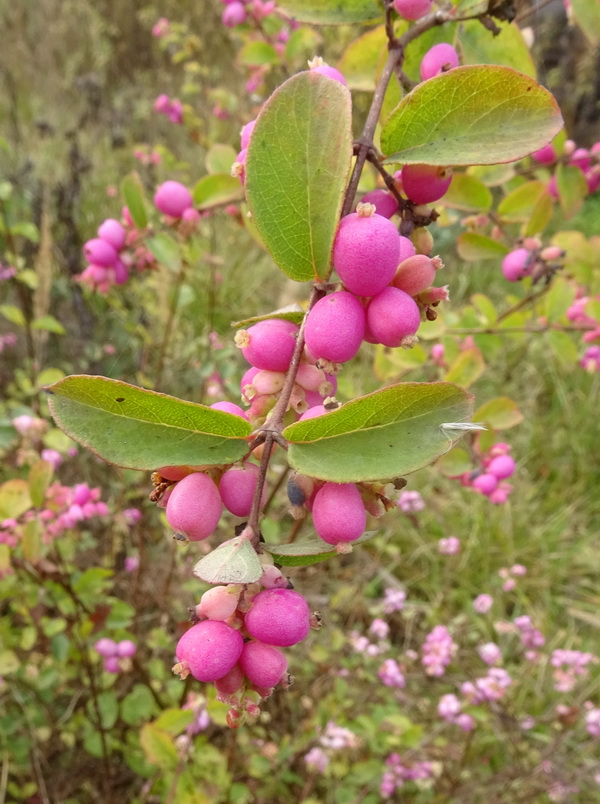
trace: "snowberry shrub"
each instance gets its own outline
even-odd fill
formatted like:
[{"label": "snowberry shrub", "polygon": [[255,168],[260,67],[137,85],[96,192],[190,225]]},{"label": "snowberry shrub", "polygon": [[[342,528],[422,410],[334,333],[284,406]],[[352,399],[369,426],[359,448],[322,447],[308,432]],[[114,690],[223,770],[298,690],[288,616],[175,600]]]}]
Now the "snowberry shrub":
[{"label": "snowberry shrub", "polygon": [[252,326],[247,330],[240,330],[236,335],[236,343],[247,361],[254,367],[260,370],[266,370],[278,372],[284,372],[288,369],[295,346],[295,337],[298,331],[298,326],[292,322],[280,319],[273,319],[260,322]]},{"label": "snowberry shrub", "polygon": [[421,79],[425,81],[453,68],[458,66],[459,62],[458,54],[452,45],[444,43],[440,43],[432,47],[424,56],[421,62],[420,69]]},{"label": "snowberry shrub", "polygon": [[287,660],[284,655],[278,648],[256,641],[250,641],[244,645],[240,659],[240,666],[244,674],[252,684],[262,688],[272,688],[278,684],[287,670]]},{"label": "snowberry shrub", "polygon": [[439,167],[422,164],[405,165],[402,170],[402,180],[403,190],[410,200],[417,204],[428,204],[436,201],[443,197],[452,181],[452,169],[445,167]]},{"label": "snowberry shrub", "polygon": [[191,193],[183,184],[173,181],[167,181],[161,185],[157,190],[154,197],[154,202],[159,211],[166,215],[175,218],[181,218],[185,210],[193,206],[193,199]]},{"label": "snowberry shrub", "polygon": [[388,287],[371,300],[367,308],[367,323],[368,331],[375,341],[389,347],[396,347],[401,345],[403,341],[416,333],[421,323],[420,311],[414,300],[405,292],[395,287]]}]

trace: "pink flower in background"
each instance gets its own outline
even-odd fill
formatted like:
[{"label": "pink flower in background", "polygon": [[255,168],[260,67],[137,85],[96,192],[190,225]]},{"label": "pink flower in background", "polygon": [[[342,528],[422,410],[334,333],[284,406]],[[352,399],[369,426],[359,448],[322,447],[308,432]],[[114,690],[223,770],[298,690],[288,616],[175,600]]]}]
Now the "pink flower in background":
[{"label": "pink flower in background", "polygon": [[140,564],[140,558],[136,555],[126,557],[124,563],[124,567],[127,572],[135,572],[139,568]]},{"label": "pink flower in background", "polygon": [[383,609],[386,614],[392,613],[395,611],[401,611],[404,607],[406,599],[406,592],[401,589],[387,588],[384,593]]},{"label": "pink flower in background", "polygon": [[417,491],[402,491],[399,497],[397,504],[398,508],[407,514],[420,512],[425,508],[425,504],[419,492]]},{"label": "pink flower in background", "polygon": [[405,688],[405,678],[397,662],[393,659],[387,659],[382,664],[378,672],[378,676],[384,685],[389,687],[393,687],[401,689]]},{"label": "pink flower in background", "polygon": [[480,614],[484,614],[488,612],[491,608],[493,604],[493,599],[491,595],[483,593],[476,597],[473,602],[473,607],[476,612]]},{"label": "pink flower in background", "polygon": [[447,666],[449,665],[458,647],[453,641],[448,629],[442,625],[438,625],[428,634],[422,647],[422,663],[425,668],[426,675],[439,677],[443,675]]},{"label": "pink flower in background", "polygon": [[438,541],[438,552],[443,555],[455,555],[459,553],[461,548],[461,543],[458,537],[450,536],[452,537],[443,538]]}]

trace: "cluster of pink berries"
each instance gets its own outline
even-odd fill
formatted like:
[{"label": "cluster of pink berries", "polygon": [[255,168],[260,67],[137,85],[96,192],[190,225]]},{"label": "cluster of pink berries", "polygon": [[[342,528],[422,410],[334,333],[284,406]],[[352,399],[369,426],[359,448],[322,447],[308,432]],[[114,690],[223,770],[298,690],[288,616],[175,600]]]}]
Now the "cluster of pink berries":
[{"label": "cluster of pink berries", "polygon": [[274,0],[221,0],[225,5],[222,15],[222,22],[227,27],[232,28],[252,20],[260,22],[270,15],[275,11],[275,4]]},{"label": "cluster of pink berries", "polygon": [[160,163],[162,159],[160,153],[156,150],[149,146],[145,146],[141,147],[137,147],[134,151],[134,158],[138,160],[141,164],[146,166],[151,165],[156,165]]},{"label": "cluster of pink berries", "polygon": [[401,789],[408,781],[422,781],[434,778],[435,775],[433,763],[425,761],[403,761],[399,754],[395,753],[387,758],[385,764],[387,769],[384,773],[380,785],[380,795],[384,798],[389,798],[394,795],[396,791]]},{"label": "cluster of pink berries", "polygon": [[494,702],[502,699],[513,682],[511,677],[504,668],[493,667],[488,670],[486,675],[471,681],[464,682],[461,686],[461,692],[469,703],[475,705]]},{"label": "cluster of pink berries", "polygon": [[[589,193],[594,193],[600,186],[600,142],[595,143],[590,149],[578,148],[574,140],[567,140],[564,144],[560,155],[556,150],[552,142],[530,155],[539,165],[550,166],[555,165],[560,161],[580,170],[588,186]],[[556,176],[552,175],[548,184],[548,190],[554,198],[559,198]]]},{"label": "cluster of pink berries", "polygon": [[0,542],[12,547],[19,543],[24,525],[33,520],[43,523],[42,539],[46,544],[66,531],[74,528],[79,524],[97,517],[106,517],[109,513],[108,505],[100,500],[100,489],[81,484],[71,487],[54,482],[47,489],[43,508],[29,510],[17,519],[13,518],[6,519],[0,522]]},{"label": "cluster of pink berries", "polygon": [[177,644],[176,652],[177,662],[173,670],[183,678],[190,674],[199,681],[215,683],[219,699],[231,706],[227,720],[229,727],[237,728],[245,718],[253,719],[260,713],[258,702],[271,694],[276,686],[289,684],[286,658],[280,648],[293,646],[306,638],[312,625],[317,625],[318,621],[311,615],[308,604],[302,595],[288,588],[289,582],[274,565],[265,565],[260,582],[252,585],[215,586],[205,592],[195,611],[198,622],[186,631]]},{"label": "cluster of pink berries", "polygon": [[519,281],[530,276],[534,282],[545,276],[549,277],[561,267],[561,262],[565,255],[564,251],[559,246],[548,246],[543,248],[540,240],[534,237],[524,238],[521,246],[511,251],[503,258],[502,267],[502,273],[507,280],[513,282]]},{"label": "cluster of pink berries", "polygon": [[96,650],[103,658],[103,664],[105,672],[116,674],[129,668],[129,664],[126,660],[130,659],[137,653],[137,647],[133,641],[129,640],[122,640],[118,642],[106,637],[97,641],[94,646]]},{"label": "cluster of pink berries", "polygon": [[120,254],[126,248],[127,233],[125,227],[118,220],[109,218],[102,223],[98,229],[97,237],[86,242],[83,248],[84,255],[90,264],[79,277],[82,282],[89,284],[104,292],[113,284],[122,285],[128,278],[128,269]]},{"label": "cluster of pink berries", "polygon": [[463,704],[455,694],[450,693],[442,696],[439,701],[437,710],[440,717],[446,722],[457,726],[463,731],[468,732],[473,730],[475,723],[472,716],[462,711]]},{"label": "cluster of pink berries", "polygon": [[492,503],[500,505],[506,503],[513,487],[505,481],[514,474],[516,467],[515,461],[510,455],[510,446],[502,441],[491,447],[487,452],[480,456],[480,468],[462,475],[458,478],[463,486],[472,488],[477,492],[487,497]]},{"label": "cluster of pink berries", "polygon": [[600,371],[600,343],[593,343],[600,341],[600,321],[588,312],[590,302],[596,303],[600,302],[600,295],[592,298],[583,294],[583,290],[578,288],[578,297],[569,308],[566,313],[567,318],[573,323],[581,327],[583,331],[582,341],[586,344],[593,344],[587,347],[580,361],[580,365],[587,373],[596,373]]},{"label": "cluster of pink berries", "polygon": [[152,35],[157,38],[161,38],[169,34],[170,30],[170,23],[168,19],[163,17],[158,20],[154,25],[152,29]]},{"label": "cluster of pink berries", "polygon": [[153,103],[153,108],[157,113],[165,115],[172,123],[179,125],[183,123],[183,105],[179,99],[171,99],[167,94],[160,94]]},{"label": "cluster of pink berries", "polygon": [[451,635],[447,627],[443,625],[437,625],[433,629],[427,636],[422,646],[421,659],[426,675],[437,677],[444,675],[446,668],[452,660],[458,648],[457,644],[453,640]]},{"label": "cluster of pink berries", "polygon": [[526,567],[521,564],[515,564],[508,568],[502,567],[497,573],[503,582],[502,589],[505,592],[509,592],[514,590],[517,585],[517,579],[524,577],[527,573]]},{"label": "cluster of pink berries", "polygon": [[571,692],[575,686],[577,679],[584,680],[589,676],[589,665],[594,664],[598,662],[598,658],[593,654],[576,650],[555,649],[552,653],[550,659],[550,663],[554,669],[553,674],[554,685],[556,690],[560,692]]},{"label": "cluster of pink berries", "polygon": [[355,733],[348,729],[338,725],[332,721],[328,721],[324,733],[319,736],[318,741],[318,745],[312,748],[304,757],[304,761],[309,769],[323,773],[329,765],[333,754],[337,752],[352,750],[358,746],[359,741]]}]

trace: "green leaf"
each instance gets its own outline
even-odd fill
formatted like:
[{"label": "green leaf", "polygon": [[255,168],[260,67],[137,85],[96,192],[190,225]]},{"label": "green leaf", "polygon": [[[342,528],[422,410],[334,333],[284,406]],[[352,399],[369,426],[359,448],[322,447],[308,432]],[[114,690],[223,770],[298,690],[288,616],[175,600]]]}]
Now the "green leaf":
[{"label": "green leaf", "polygon": [[464,387],[468,387],[474,383],[485,371],[485,362],[479,348],[470,348],[461,351],[449,368],[444,378],[445,381],[458,384]]},{"label": "green leaf", "polygon": [[534,206],[529,219],[524,228],[523,233],[524,236],[532,236],[541,234],[552,219],[554,210],[554,202],[552,197],[547,191],[538,197],[538,199]]},{"label": "green leaf", "polygon": [[65,334],[66,332],[64,327],[57,319],[50,315],[45,315],[36,318],[32,321],[31,328],[35,330],[41,330],[59,334]]},{"label": "green leaf", "polygon": [[262,568],[256,552],[245,536],[238,536],[222,544],[198,562],[195,566],[193,572],[200,579],[212,584],[252,583],[258,580],[262,574]]},{"label": "green leaf", "polygon": [[513,190],[504,197],[498,206],[498,214],[506,219],[517,221],[527,219],[532,213],[540,197],[547,192],[545,183],[537,180],[533,180],[525,183]]},{"label": "green leaf", "polygon": [[383,17],[383,10],[381,4],[375,0],[335,0],[282,0],[277,4],[279,8],[291,16],[294,20],[321,25],[363,23],[377,21]]},{"label": "green leaf", "polygon": [[490,428],[495,431],[509,429],[521,423],[525,418],[514,401],[507,397],[497,397],[483,404],[473,415],[475,421],[484,423]]},{"label": "green leaf", "polygon": [[[310,538],[301,542],[281,545],[266,545],[265,550],[271,554],[275,562],[283,566],[306,566],[340,556],[329,544],[318,538]],[[365,533],[358,539],[351,543],[354,546],[370,540],[377,534],[377,530]]]},{"label": "green leaf", "polygon": [[510,249],[502,243],[491,238],[477,233],[465,232],[460,235],[457,239],[457,250],[460,257],[467,261],[476,261],[492,259],[495,260],[506,255]]},{"label": "green leaf", "polygon": [[212,175],[206,176],[199,180],[196,184],[193,190],[193,196],[195,204],[199,210],[209,209],[222,204],[231,203],[244,199],[244,189],[239,180],[226,173],[213,173]]},{"label": "green leaf", "polygon": [[576,22],[592,46],[597,46],[600,42],[600,11],[597,0],[571,0],[571,11]]},{"label": "green leaf", "polygon": [[476,178],[488,187],[501,186],[514,177],[515,173],[515,169],[513,165],[504,163],[506,164],[492,165],[472,166],[467,169],[467,173]]},{"label": "green leaf", "polygon": [[215,143],[208,150],[205,160],[206,170],[211,174],[224,174],[228,175],[237,155],[235,149],[229,145],[219,143]]},{"label": "green leaf", "polygon": [[18,478],[14,478],[0,485],[0,519],[12,518],[17,519],[32,507],[32,501],[30,496],[29,485],[26,480]]},{"label": "green leaf", "polygon": [[436,464],[436,468],[446,477],[457,477],[473,470],[473,464],[469,454],[466,450],[460,447],[455,447],[439,459]]},{"label": "green leaf", "polygon": [[199,466],[234,462],[241,459],[247,452],[246,438],[251,434],[251,425],[240,417],[107,378],[81,375],[68,377],[47,388],[50,410],[60,428],[72,438],[108,462],[128,468],[150,470],[169,465]]},{"label": "green leaf", "polygon": [[384,126],[381,136],[382,149],[388,163],[454,165],[492,164],[517,160],[546,144],[562,127],[562,119],[556,102],[550,93],[531,78],[507,67],[482,65],[458,67],[420,84],[401,101]]},{"label": "green leaf", "polygon": [[384,26],[379,26],[352,41],[346,49],[336,67],[345,76],[349,89],[374,92],[377,76],[382,58],[385,60],[387,53],[387,39]]},{"label": "green leaf", "polygon": [[572,165],[565,165],[561,163],[557,166],[556,175],[557,188],[559,195],[559,202],[565,218],[573,217],[581,208],[589,190],[583,171],[579,167]]},{"label": "green leaf", "polygon": [[535,79],[537,74],[533,58],[521,31],[516,24],[494,20],[495,24],[502,30],[498,36],[491,36],[489,30],[485,29],[479,20],[470,20],[460,24],[456,40],[461,56],[461,64],[472,65],[480,65],[484,64],[501,65],[512,68]]},{"label": "green leaf", "polygon": [[568,333],[555,330],[551,330],[544,333],[544,338],[553,354],[565,369],[570,369],[577,364],[579,356],[577,347],[573,339]]},{"label": "green leaf", "polygon": [[295,75],[278,88],[267,101],[258,117],[249,146],[246,167],[246,190],[248,202],[258,232],[279,267],[293,280],[304,281],[327,275],[352,154],[350,93],[341,83],[311,71]]},{"label": "green leaf", "polygon": [[403,476],[429,464],[449,449],[459,436],[441,428],[444,423],[468,421],[472,408],[472,397],[464,390],[448,383],[406,383],[392,386],[349,402],[326,415],[288,426],[283,433],[290,443],[287,461],[297,470],[313,477],[336,482],[354,482]]},{"label": "green leaf", "polygon": [[267,42],[257,40],[247,42],[239,52],[239,59],[241,64],[247,66],[259,66],[279,63],[279,57],[274,47]]},{"label": "green leaf", "polygon": [[148,761],[158,766],[164,770],[172,770],[176,767],[178,760],[178,754],[172,739],[169,734],[157,728],[152,724],[145,724],[140,731],[140,742]]},{"label": "green leaf", "polygon": [[145,204],[143,185],[138,173],[134,171],[126,176],[123,180],[121,186],[122,193],[134,224],[141,229],[145,228],[148,222]]},{"label": "green leaf", "polygon": [[301,310],[280,310],[264,315],[251,317],[249,318],[234,322],[230,325],[234,328],[247,327],[261,321],[273,319],[279,319],[288,320],[298,324],[302,323],[305,313]]},{"label": "green leaf", "polygon": [[41,537],[41,522],[37,520],[31,520],[24,525],[21,541],[21,545],[24,558],[34,564],[40,559]]},{"label": "green leaf", "polygon": [[171,708],[163,711],[156,720],[151,724],[156,728],[169,734],[173,737],[177,736],[187,728],[195,718],[192,709],[186,710]]},{"label": "green leaf", "polygon": [[9,321],[17,326],[24,327],[26,323],[25,317],[20,309],[13,305],[0,305],[0,314]]},{"label": "green leaf", "polygon": [[558,322],[563,318],[576,297],[576,290],[574,285],[563,277],[559,276],[554,278],[550,289],[545,298],[545,316],[549,322]]},{"label": "green leaf", "polygon": [[163,265],[171,271],[176,272],[180,269],[181,263],[181,256],[180,247],[170,235],[165,232],[160,232],[154,236],[146,239],[146,245],[159,264]]},{"label": "green leaf", "polygon": [[21,221],[23,222],[17,222],[11,225],[10,228],[12,235],[21,236],[37,244],[39,241],[39,231],[36,225],[31,222]]},{"label": "green leaf", "polygon": [[121,709],[121,718],[129,725],[135,725],[151,717],[156,707],[156,704],[148,687],[141,684],[136,684],[128,695],[122,700]]},{"label": "green leaf", "polygon": [[313,55],[321,42],[321,35],[315,30],[308,27],[300,27],[291,33],[285,49],[285,58],[291,60],[303,56],[307,58]]},{"label": "green leaf", "polygon": [[30,496],[34,506],[39,507],[43,505],[45,499],[46,491],[52,479],[53,473],[53,468],[52,464],[44,460],[38,460],[31,468],[29,472],[28,480]]},{"label": "green leaf", "polygon": [[490,190],[480,181],[476,178],[466,173],[454,173],[449,189],[439,203],[445,206],[466,211],[488,211],[491,207],[493,198]]}]

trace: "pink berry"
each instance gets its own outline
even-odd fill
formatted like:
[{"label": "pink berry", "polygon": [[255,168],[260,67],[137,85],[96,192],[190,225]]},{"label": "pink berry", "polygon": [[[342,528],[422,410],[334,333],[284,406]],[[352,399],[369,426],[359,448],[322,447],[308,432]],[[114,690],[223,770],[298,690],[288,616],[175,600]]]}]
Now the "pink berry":
[{"label": "pink berry", "polygon": [[104,657],[107,658],[113,657],[117,655],[117,645],[112,639],[108,638],[102,638],[96,642],[94,647],[99,654]]},{"label": "pink berry", "polygon": [[239,589],[226,586],[215,586],[205,592],[202,596],[200,602],[196,607],[196,613],[198,617],[203,617],[210,620],[221,621],[227,620],[233,615],[237,608],[239,597]]},{"label": "pink berry", "polygon": [[404,191],[408,198],[415,204],[428,204],[439,200],[446,192],[452,181],[452,168],[419,164],[415,165],[405,165],[402,169],[402,175]]},{"label": "pink berry", "polygon": [[546,165],[554,163],[556,160],[556,154],[552,143],[547,144],[547,145],[531,154],[532,158],[539,163]]},{"label": "pink berry", "polygon": [[112,267],[115,263],[118,257],[117,252],[110,243],[103,239],[95,238],[86,242],[83,249],[84,254],[89,263],[102,267]]},{"label": "pink berry", "polygon": [[345,78],[342,73],[335,68],[325,63],[324,63],[315,67],[311,68],[311,72],[315,72],[325,76],[342,84],[347,87],[347,82]]},{"label": "pink berry", "polygon": [[288,580],[278,568],[270,564],[263,565],[263,572],[259,583],[266,589],[283,588],[287,588],[289,584]]},{"label": "pink berry", "polygon": [[[367,215],[360,212],[345,216],[340,222],[333,249],[333,264],[340,277],[349,291],[360,296],[374,296],[386,287],[392,279],[399,261],[400,249],[399,234],[394,224],[386,218],[376,214]],[[366,208],[359,206],[359,211]]]},{"label": "pink berry", "polygon": [[239,660],[243,647],[243,639],[240,633],[223,622],[211,620],[205,620],[191,627],[179,640],[176,650],[176,655],[179,662],[186,663],[192,676],[200,681],[207,682],[216,681],[229,673]]},{"label": "pink berry", "polygon": [[311,407],[301,415],[299,421],[303,421],[324,415],[330,412],[322,405],[316,405]]},{"label": "pink berry", "polygon": [[358,488],[353,484],[342,484],[327,482],[316,494],[312,509],[314,527],[319,537],[329,544],[333,545],[354,541],[362,535],[366,528],[366,511]]},{"label": "pink berry", "polygon": [[158,210],[164,214],[174,218],[180,218],[185,210],[193,206],[193,199],[189,190],[181,183],[174,181],[168,181],[159,186],[154,196],[154,203]]},{"label": "pink berry", "polygon": [[425,81],[434,77],[441,73],[458,66],[459,60],[457,52],[452,45],[445,43],[436,44],[426,52],[421,62],[420,69],[421,79]]},{"label": "pink berry", "polygon": [[227,27],[232,28],[245,22],[247,18],[247,14],[244,5],[240,2],[231,2],[224,10],[222,16],[222,23]]},{"label": "pink berry", "polygon": [[313,391],[318,391],[323,384],[328,381],[323,371],[310,364],[303,363],[298,367],[298,371],[296,377],[296,383],[306,390]]},{"label": "pink berry", "polygon": [[419,293],[431,287],[434,281],[436,270],[435,266],[430,257],[423,255],[416,255],[399,264],[391,284],[411,296],[415,296]]},{"label": "pink berry", "polygon": [[[241,466],[233,466],[222,475],[219,486],[221,498],[227,510],[237,516],[244,517],[250,514],[253,499],[259,474],[259,469],[257,465],[250,463],[245,463]],[[266,486],[263,486],[261,502],[261,508],[266,501]]]},{"label": "pink berry", "polygon": [[137,651],[137,647],[133,641],[129,640],[121,640],[117,645],[117,655],[121,658],[129,658],[134,656]]},{"label": "pink berry", "polygon": [[516,465],[514,459],[508,455],[502,455],[493,459],[487,467],[487,472],[495,476],[499,480],[505,479],[511,477],[514,473],[516,469]]},{"label": "pink berry", "polygon": [[589,152],[586,148],[577,148],[569,159],[569,164],[576,166],[580,168],[584,171],[588,170],[591,166],[591,160]]},{"label": "pink berry", "polygon": [[105,671],[109,673],[116,674],[120,672],[120,665],[118,657],[109,657],[104,659],[103,665]]},{"label": "pink berry", "polygon": [[260,369],[254,367],[250,367],[244,374],[240,382],[240,391],[242,396],[245,401],[250,402],[253,394],[248,395],[249,392],[248,387],[252,385],[253,380],[260,370]]},{"label": "pink berry", "polygon": [[256,120],[253,120],[246,124],[242,127],[240,135],[241,139],[241,149],[247,149],[250,141],[250,139],[256,123]]},{"label": "pink berry", "polygon": [[404,236],[400,236],[400,257],[399,261],[400,263],[416,254],[416,250],[414,245],[410,239]]},{"label": "pink berry", "polygon": [[376,209],[376,214],[389,219],[398,211],[399,206],[395,197],[389,192],[382,189],[376,189],[365,194],[361,200],[361,203],[369,203],[374,205]]},{"label": "pink berry", "polygon": [[398,347],[406,337],[414,335],[417,331],[421,323],[420,312],[416,302],[407,293],[394,287],[388,287],[371,300],[367,308],[367,324],[369,332],[377,342],[389,347]]},{"label": "pink berry", "polygon": [[346,291],[339,291],[326,296],[318,301],[308,315],[305,331],[306,344],[312,353],[318,358],[337,363],[343,363],[355,356],[364,337],[366,320],[364,309],[356,297]]},{"label": "pink berry", "polygon": [[430,12],[433,5],[433,0],[394,0],[394,7],[398,14],[404,19],[413,21],[419,19]]},{"label": "pink berry", "polygon": [[169,498],[166,509],[166,514],[168,522],[175,531],[185,534],[190,540],[195,541],[204,539],[211,535],[216,528],[222,512],[222,504],[217,487],[211,478],[206,474],[199,472],[190,474],[180,480],[174,488]]},{"label": "pink berry", "polygon": [[[295,323],[282,319],[271,319],[259,322],[246,330],[247,338],[247,345],[242,346],[242,353],[247,361],[253,366],[259,369],[280,372],[287,372],[294,350],[298,327]],[[243,335],[244,331],[239,331],[236,339]],[[245,344],[245,339],[239,341]]]},{"label": "pink berry", "polygon": [[502,271],[504,276],[507,280],[512,282],[517,281],[528,275],[532,266],[533,261],[531,252],[524,248],[519,248],[508,253],[504,258],[502,264]]},{"label": "pink berry", "polygon": [[489,496],[489,501],[494,504],[501,505],[506,503],[510,494],[510,488],[502,487],[497,487]]},{"label": "pink berry", "polygon": [[294,645],[303,640],[308,634],[310,627],[310,611],[306,601],[299,593],[286,589],[269,589],[261,592],[255,596],[252,606],[245,618],[246,629],[250,635],[261,642],[280,647],[286,647]]},{"label": "pink berry", "polygon": [[109,243],[116,251],[120,251],[124,247],[126,238],[126,233],[124,228],[118,220],[109,218],[102,223],[98,229],[98,237],[103,240]]},{"label": "pink berry", "polygon": [[244,674],[253,685],[263,688],[274,688],[280,681],[287,669],[287,661],[283,653],[277,648],[270,645],[255,641],[250,641],[244,645],[239,663]]},{"label": "pink berry", "polygon": [[210,405],[211,409],[219,410],[225,412],[238,416],[245,419],[247,418],[246,412],[239,406],[234,403],[224,400]]},{"label": "pink berry", "polygon": [[225,676],[215,681],[215,686],[220,696],[229,696],[235,694],[241,687],[244,681],[244,674],[239,664],[236,664]]},{"label": "pink berry", "polygon": [[498,484],[497,478],[492,474],[488,473],[484,473],[475,478],[472,484],[472,487],[485,495],[491,494],[496,488]]},{"label": "pink berry", "polygon": [[122,285],[127,281],[128,275],[128,269],[124,262],[120,259],[118,257],[114,265],[114,271],[115,283],[118,285]]},{"label": "pink berry", "polygon": [[280,372],[261,370],[254,377],[252,384],[255,389],[257,394],[262,395],[268,395],[275,394],[282,390],[285,383],[286,376],[284,372]]}]

